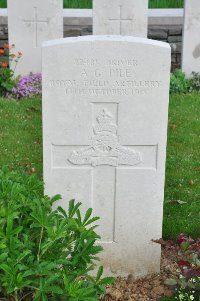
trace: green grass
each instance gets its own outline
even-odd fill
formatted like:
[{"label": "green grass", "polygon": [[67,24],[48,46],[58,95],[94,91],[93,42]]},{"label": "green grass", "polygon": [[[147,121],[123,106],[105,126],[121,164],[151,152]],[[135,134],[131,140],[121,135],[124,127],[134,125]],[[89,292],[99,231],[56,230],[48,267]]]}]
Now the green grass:
[{"label": "green grass", "polygon": [[200,117],[199,113],[200,103],[200,94],[191,94],[193,95],[179,96],[172,96],[170,101],[169,122],[167,157],[166,179],[165,198],[166,202],[172,200],[180,200],[187,203],[181,205],[174,203],[165,203],[164,212],[164,219],[163,236],[166,238],[174,238],[179,233],[184,232],[196,237],[200,235]]},{"label": "green grass", "polygon": [[29,173],[36,171],[36,173],[41,179],[42,175],[42,135],[41,106],[41,98],[36,98],[33,100],[24,100],[20,102],[11,101],[5,100],[0,99],[0,168],[4,165],[8,165],[11,167],[19,169],[25,169]]},{"label": "green grass", "polygon": [[[194,94],[188,95],[171,96],[170,102],[169,121],[167,156],[166,180],[163,237],[168,239],[175,238],[179,233],[183,232],[196,237],[200,236],[200,139],[200,116],[199,112],[200,104],[200,94]],[[8,165],[14,168],[25,168],[28,173],[35,172],[42,179],[42,142],[41,99],[37,98],[32,100],[25,100],[17,102],[0,99],[0,168],[4,165]],[[176,203],[166,203],[170,200],[179,200],[187,202],[181,205]]]},{"label": "green grass", "polygon": [[[183,7],[183,4],[184,0],[150,0],[149,3],[149,7],[152,8],[179,8]],[[67,8],[91,8],[92,6],[92,0],[64,0],[64,7]],[[7,5],[7,0],[0,0],[0,8],[5,8]]]}]

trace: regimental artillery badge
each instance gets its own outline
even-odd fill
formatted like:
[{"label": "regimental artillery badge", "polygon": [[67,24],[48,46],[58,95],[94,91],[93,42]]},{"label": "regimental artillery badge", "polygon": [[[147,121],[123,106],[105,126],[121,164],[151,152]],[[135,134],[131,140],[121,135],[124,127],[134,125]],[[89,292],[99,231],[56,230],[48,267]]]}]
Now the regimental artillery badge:
[{"label": "regimental artillery badge", "polygon": [[93,129],[94,133],[91,146],[89,146],[79,150],[74,150],[71,154],[68,160],[72,163],[76,165],[90,165],[94,166],[105,165],[115,166],[116,167],[120,165],[128,165],[133,166],[138,164],[142,162],[141,154],[133,149],[128,148],[119,144],[117,133],[117,128],[118,128],[113,119],[113,116],[109,113],[107,109],[103,109],[101,114],[97,118],[97,125]]}]

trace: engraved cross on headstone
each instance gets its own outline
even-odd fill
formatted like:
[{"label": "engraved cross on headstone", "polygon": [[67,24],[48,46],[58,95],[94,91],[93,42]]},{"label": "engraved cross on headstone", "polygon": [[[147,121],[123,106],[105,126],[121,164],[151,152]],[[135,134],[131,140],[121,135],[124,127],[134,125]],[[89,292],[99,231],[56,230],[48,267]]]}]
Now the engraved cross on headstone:
[{"label": "engraved cross on headstone", "polygon": [[[82,170],[90,173],[90,195],[91,199],[89,201],[90,205],[94,210],[95,215],[101,216],[101,224],[98,231],[102,238],[102,242],[109,243],[115,242],[115,213],[117,193],[117,184],[118,172],[129,171],[136,168],[145,169],[156,169],[157,151],[157,145],[145,145],[140,146],[132,144],[128,145],[121,145],[118,130],[118,103],[91,103],[92,107],[93,132],[90,145],[52,145],[52,158],[53,168],[65,168],[71,170],[73,174]],[[66,188],[70,190],[70,197],[74,197],[74,193],[70,188]],[[75,187],[78,184],[74,183]]]},{"label": "engraved cross on headstone", "polygon": [[34,47],[37,48],[38,46],[38,24],[48,25],[46,24],[48,24],[48,20],[39,20],[38,17],[38,12],[37,7],[34,7],[34,18],[31,20],[24,20],[24,23],[29,25],[30,24],[34,26]]},{"label": "engraved cross on headstone", "polygon": [[124,23],[131,22],[134,20],[130,18],[123,18],[122,13],[122,7],[120,4],[119,9],[119,18],[112,18],[108,20],[111,22],[118,22],[119,24],[119,33],[120,35],[123,34],[122,29]]},{"label": "engraved cross on headstone", "polygon": [[[78,149],[77,147],[72,151],[68,159],[68,161],[74,165],[80,165],[90,166],[92,170],[92,185],[91,189],[92,193],[92,204],[95,214],[101,213],[101,217],[104,225],[100,227],[99,232],[105,242],[115,242],[115,216],[114,212],[115,210],[116,188],[116,178],[117,168],[121,166],[134,166],[142,162],[142,157],[140,153],[131,148],[120,145],[118,134],[118,126],[117,124],[118,116],[115,116],[108,110],[111,109],[113,114],[117,115],[118,111],[118,104],[110,104],[110,108],[103,103],[95,105],[93,102],[93,135],[90,146]],[[102,206],[105,211],[103,218],[101,210]]]}]

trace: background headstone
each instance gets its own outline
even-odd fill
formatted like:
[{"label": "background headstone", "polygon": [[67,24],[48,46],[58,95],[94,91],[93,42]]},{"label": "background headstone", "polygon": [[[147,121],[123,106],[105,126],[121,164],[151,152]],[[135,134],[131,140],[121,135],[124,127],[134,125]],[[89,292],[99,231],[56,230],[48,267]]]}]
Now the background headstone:
[{"label": "background headstone", "polygon": [[8,0],[8,17],[9,39],[9,44],[15,44],[16,50],[22,52],[23,55],[16,69],[15,74],[18,75],[25,75],[25,74],[41,72],[41,44],[45,41],[63,37],[63,0]]},{"label": "background headstone", "polygon": [[147,37],[148,10],[148,0],[93,0],[93,35],[120,35],[144,37]]},{"label": "background headstone", "polygon": [[126,37],[121,37],[91,36],[93,37],[69,38],[45,43],[43,50],[43,113],[44,169],[45,193],[52,195],[60,193],[64,198],[58,203],[66,209],[68,205],[68,201],[73,198],[83,203],[83,211],[92,206],[95,215],[101,216],[100,226],[98,231],[102,238],[101,242],[105,250],[101,256],[101,262],[109,273],[124,275],[132,273],[136,276],[142,276],[159,271],[160,263],[160,246],[151,240],[162,237],[162,221],[164,186],[167,131],[170,66],[170,48],[168,44],[140,38]]},{"label": "background headstone", "polygon": [[183,49],[182,62],[182,70],[186,73],[187,77],[191,77],[190,76],[193,71],[198,72],[200,72],[200,1],[198,0],[185,0],[185,6],[184,29]]}]

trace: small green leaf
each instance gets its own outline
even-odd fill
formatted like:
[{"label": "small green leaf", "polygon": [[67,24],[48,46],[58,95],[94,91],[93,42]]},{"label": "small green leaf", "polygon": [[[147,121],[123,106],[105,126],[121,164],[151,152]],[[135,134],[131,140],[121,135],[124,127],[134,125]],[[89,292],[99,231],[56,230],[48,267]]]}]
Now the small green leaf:
[{"label": "small green leaf", "polygon": [[86,212],[83,222],[83,225],[85,225],[85,224],[88,220],[90,217],[92,213],[92,208],[89,208]]},{"label": "small green leaf", "polygon": [[67,214],[65,210],[61,207],[59,207],[61,206],[57,207],[57,211],[62,214],[65,218],[67,218]]},{"label": "small green leaf", "polygon": [[177,285],[177,280],[172,278],[168,279],[165,281],[165,284],[169,286],[173,286]]},{"label": "small green leaf", "polygon": [[100,282],[101,285],[106,285],[113,284],[115,282],[115,278],[113,277],[104,277]]},{"label": "small green leaf", "polygon": [[101,218],[98,217],[94,217],[90,219],[83,225],[86,226],[90,224],[93,223]]},{"label": "small green leaf", "polygon": [[98,270],[96,278],[96,282],[98,282],[100,279],[103,273],[103,266],[100,266]]},{"label": "small green leaf", "polygon": [[2,253],[0,256],[0,261],[4,261],[8,256],[8,253]]},{"label": "small green leaf", "polygon": [[180,247],[183,252],[187,251],[190,245],[191,244],[187,241],[185,241],[181,243]]}]

